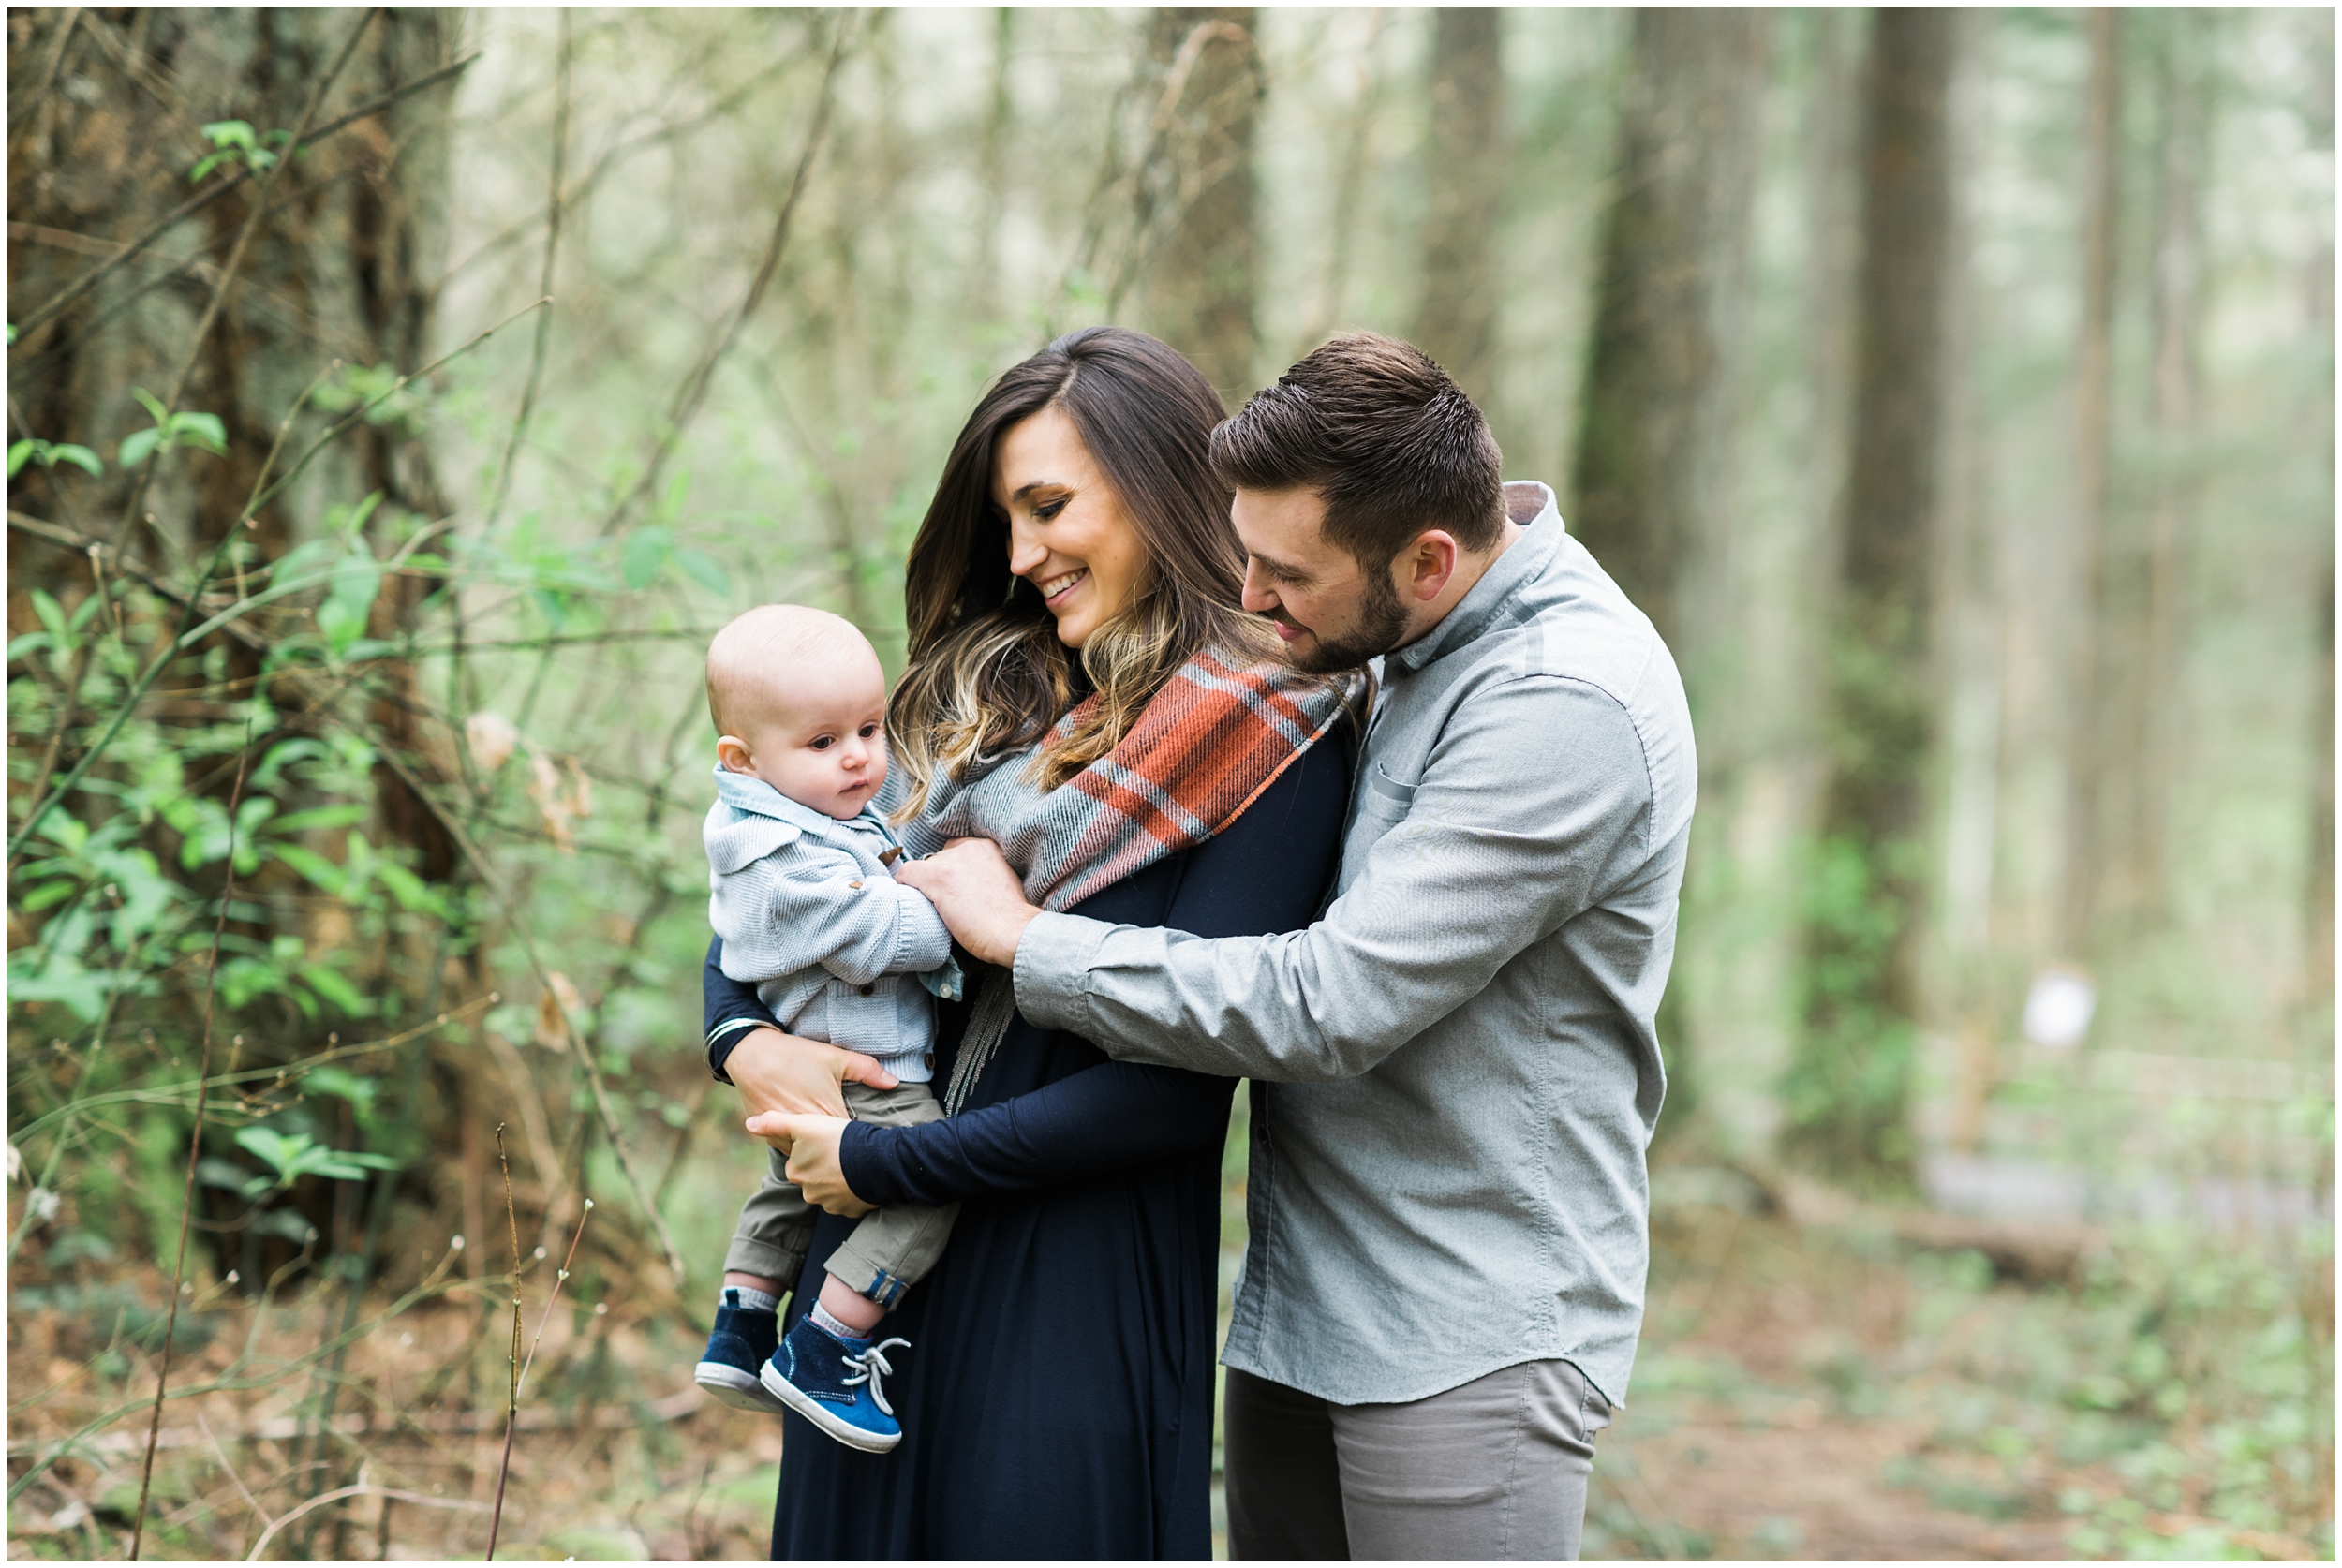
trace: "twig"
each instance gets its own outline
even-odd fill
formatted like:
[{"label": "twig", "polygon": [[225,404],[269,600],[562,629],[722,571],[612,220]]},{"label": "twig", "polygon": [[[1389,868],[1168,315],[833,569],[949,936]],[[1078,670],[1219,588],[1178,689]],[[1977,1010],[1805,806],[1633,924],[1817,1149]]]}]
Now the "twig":
[{"label": "twig", "polygon": [[[548,227],[538,295],[548,300],[552,297],[563,214],[561,191],[568,138],[572,74],[571,10],[565,7],[558,9],[558,49],[556,104],[553,125]],[[532,415],[540,385],[554,314],[549,308],[538,319],[523,396],[499,469],[496,493],[487,512],[483,531],[493,531],[510,494],[515,464]]]},{"label": "twig", "polygon": [[275,1520],[259,1503],[244,1482],[234,1465],[200,1413],[196,1416],[198,1427],[251,1513],[262,1521],[264,1530],[274,1527]]},{"label": "twig", "polygon": [[599,532],[607,537],[626,519],[644,496],[655,486],[674,451],[700,409],[715,370],[737,340],[776,274],[810,169],[825,137],[834,100],[834,83],[853,27],[848,16],[840,14],[818,91],[814,115],[764,255],[750,286],[724,330],[687,379],[667,420],[665,430],[641,477],[606,517]]},{"label": "twig", "polygon": [[225,877],[206,975],[197,1099],[170,1294],[156,1390],[128,1560],[138,1560],[149,1501],[156,1446],[168,1383],[173,1343],[208,1095],[208,1080],[220,950],[235,882],[238,816],[256,716],[248,712],[245,733],[228,808],[228,850]]},{"label": "twig", "polygon": [[517,1424],[521,1364],[522,1305],[516,1213],[513,1202],[508,1159],[503,1139],[505,1125],[499,1121],[495,1132],[505,1191],[512,1257],[512,1323],[509,1362],[511,1368],[508,1400],[508,1420],[499,1466],[489,1536],[483,1561],[493,1561],[503,1509],[512,1445]]},{"label": "twig", "polygon": [[563,1284],[571,1276],[571,1265],[586,1227],[587,1218],[595,1206],[592,1198],[586,1198],[576,1228],[556,1275],[535,1336],[531,1341],[526,1360],[523,1362],[515,1381],[515,1404],[518,1386],[525,1382]]},{"label": "twig", "polygon": [[437,1497],[398,1489],[386,1488],[362,1483],[329,1491],[308,1500],[275,1521],[262,1535],[244,1561],[256,1561],[267,1546],[283,1528],[313,1510],[350,1497],[372,1496],[426,1506],[469,1512],[483,1511],[484,1505],[471,1500]]}]

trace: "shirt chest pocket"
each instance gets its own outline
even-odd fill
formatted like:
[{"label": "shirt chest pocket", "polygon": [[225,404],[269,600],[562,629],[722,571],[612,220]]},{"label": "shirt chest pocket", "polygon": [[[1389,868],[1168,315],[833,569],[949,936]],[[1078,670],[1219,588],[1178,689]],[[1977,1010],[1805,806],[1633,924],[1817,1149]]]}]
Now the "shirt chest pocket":
[{"label": "shirt chest pocket", "polygon": [[1357,848],[1363,848],[1403,820],[1412,808],[1416,792],[1416,784],[1394,777],[1378,761],[1366,765],[1358,787],[1354,831],[1358,836]]}]

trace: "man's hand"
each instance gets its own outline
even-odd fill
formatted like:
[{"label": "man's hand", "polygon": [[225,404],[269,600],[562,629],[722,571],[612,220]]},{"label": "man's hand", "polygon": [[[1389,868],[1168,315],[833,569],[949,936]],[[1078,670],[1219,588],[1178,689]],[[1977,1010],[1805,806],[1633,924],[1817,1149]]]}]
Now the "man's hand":
[{"label": "man's hand", "polygon": [[843,1118],[846,1115],[840,1086],[849,1079],[880,1088],[893,1088],[899,1081],[871,1058],[766,1028],[748,1031],[725,1058],[724,1066],[751,1115],[771,1112]]},{"label": "man's hand", "polygon": [[1026,901],[1021,882],[993,840],[961,837],[926,859],[899,863],[894,872],[897,880],[918,889],[929,898],[958,942],[979,960],[1005,968],[1012,967],[1024,930],[1042,910]]},{"label": "man's hand", "polygon": [[840,1159],[841,1132],[850,1124],[843,1117],[767,1113],[749,1117],[747,1130],[787,1154],[787,1177],[798,1185],[807,1200],[829,1213],[853,1218],[872,1211],[874,1206],[854,1194],[844,1179]]}]

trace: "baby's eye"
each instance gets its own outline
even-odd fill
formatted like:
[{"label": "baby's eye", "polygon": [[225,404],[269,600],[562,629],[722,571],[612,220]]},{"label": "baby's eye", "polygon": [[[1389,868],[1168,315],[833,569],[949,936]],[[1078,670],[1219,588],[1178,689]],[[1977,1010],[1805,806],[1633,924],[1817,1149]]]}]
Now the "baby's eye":
[{"label": "baby's eye", "polygon": [[830,748],[835,743],[835,737],[827,735],[821,735],[808,743],[810,748],[819,751]]},{"label": "baby's eye", "polygon": [[876,721],[863,726],[858,732],[859,737],[867,740],[872,738],[879,732],[881,727]]}]

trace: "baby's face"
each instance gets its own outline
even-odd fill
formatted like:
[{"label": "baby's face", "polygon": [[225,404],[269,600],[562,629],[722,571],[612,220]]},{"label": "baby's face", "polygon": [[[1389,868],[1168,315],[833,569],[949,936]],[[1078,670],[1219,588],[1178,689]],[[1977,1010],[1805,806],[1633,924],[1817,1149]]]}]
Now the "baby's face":
[{"label": "baby's face", "polygon": [[752,774],[792,800],[839,821],[853,818],[873,799],[887,775],[888,756],[883,727],[886,697],[882,673],[874,657],[849,669],[802,673],[800,685],[769,690],[744,725],[751,733],[723,736],[719,743],[719,758],[729,770]]}]

